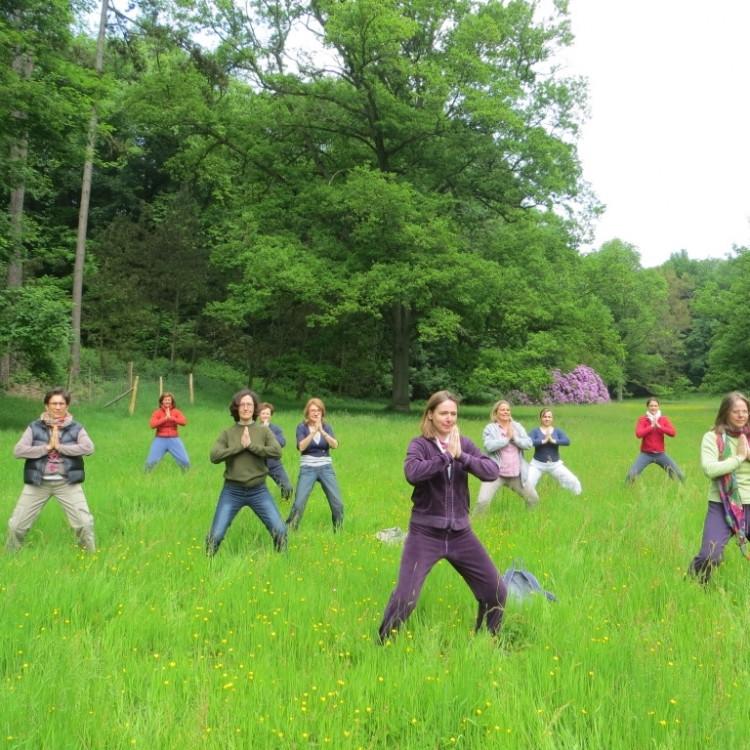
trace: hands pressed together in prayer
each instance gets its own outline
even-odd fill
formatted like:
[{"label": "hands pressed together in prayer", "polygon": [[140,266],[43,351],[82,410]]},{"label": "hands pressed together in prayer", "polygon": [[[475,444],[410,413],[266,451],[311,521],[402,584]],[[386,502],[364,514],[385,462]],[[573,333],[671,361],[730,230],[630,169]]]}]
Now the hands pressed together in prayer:
[{"label": "hands pressed together in prayer", "polygon": [[750,460],[750,446],[747,439],[746,435],[740,434],[738,441],[737,451],[736,456],[742,460]]},{"label": "hands pressed together in prayer", "polygon": [[447,451],[453,458],[458,458],[461,454],[460,434],[457,426],[454,426],[451,430],[448,438]]},{"label": "hands pressed together in prayer", "polygon": [[50,439],[46,447],[48,452],[54,451],[59,449],[60,445],[59,434],[59,430],[57,424],[52,427]]}]

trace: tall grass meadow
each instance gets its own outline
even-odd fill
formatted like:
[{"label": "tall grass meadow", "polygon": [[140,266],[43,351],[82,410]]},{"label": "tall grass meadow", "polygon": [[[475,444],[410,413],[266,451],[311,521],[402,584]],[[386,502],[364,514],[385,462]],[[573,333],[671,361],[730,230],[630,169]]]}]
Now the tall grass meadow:
[{"label": "tall grass meadow", "polygon": [[[99,551],[90,557],[79,551],[59,505],[50,501],[17,556],[0,555],[0,748],[280,748],[392,748],[624,749],[749,748],[748,608],[750,567],[731,540],[724,564],[705,589],[683,575],[699,546],[708,484],[699,467],[699,439],[713,422],[719,399],[661,403],[679,433],[666,447],[688,477],[683,486],[652,465],[630,489],[624,486],[625,473],[640,448],[633,431],[644,402],[556,407],[555,421],[573,440],[561,457],[584,483],[578,498],[542,477],[538,512],[526,512],[523,501],[505,488],[474,527],[502,571],[518,557],[560,601],[509,602],[500,638],[472,632],[477,607],[468,588],[447,562],[440,563],[429,577],[417,609],[401,632],[380,647],[375,632],[397,576],[401,548],[376,541],[377,530],[409,524],[410,494],[402,469],[407,443],[417,432],[421,405],[410,415],[389,415],[374,406],[328,403],[328,417],[342,446],[332,456],[347,510],[344,531],[333,535],[327,502],[316,486],[298,533],[290,535],[288,553],[274,554],[269,535],[251,511],[242,510],[215,559],[205,558],[204,542],[222,482],[222,468],[207,461],[216,435],[230,423],[227,392],[190,406],[184,393],[175,394],[190,423],[180,431],[194,466],[184,476],[168,455],[149,476],[142,471],[152,434],[147,422],[158,396],[147,392],[130,418],[125,405],[71,404],[71,412],[85,425],[97,448],[87,462],[86,494],[94,516]],[[22,464],[11,451],[27,423],[41,413],[40,401],[0,397],[0,514],[5,524],[22,489]],[[290,441],[283,461],[295,483],[299,457],[292,443],[303,405],[277,406],[275,417]],[[460,409],[459,429],[479,444],[490,407]],[[528,430],[537,425],[538,407],[514,407],[514,415]],[[274,484],[269,484],[283,515],[289,512]]]}]

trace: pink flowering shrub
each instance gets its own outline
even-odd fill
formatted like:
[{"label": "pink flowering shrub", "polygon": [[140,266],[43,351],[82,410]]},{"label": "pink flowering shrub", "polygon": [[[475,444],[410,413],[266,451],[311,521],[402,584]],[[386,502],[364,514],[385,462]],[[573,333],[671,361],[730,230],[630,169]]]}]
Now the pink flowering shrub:
[{"label": "pink flowering shrub", "polygon": [[580,365],[572,371],[564,375],[558,369],[553,372],[551,385],[546,389],[546,393],[543,399],[543,404],[555,404],[570,403],[579,404],[606,403],[610,401],[609,392],[601,379],[594,370],[584,365]]},{"label": "pink flowering shrub", "polygon": [[541,392],[541,398],[534,398],[521,391],[515,390],[508,395],[513,404],[526,405],[541,404],[545,405],[562,404],[583,404],[606,403],[610,401],[609,392],[601,379],[594,370],[584,365],[580,365],[572,371],[566,374],[562,374],[559,368],[552,373],[552,382]]}]

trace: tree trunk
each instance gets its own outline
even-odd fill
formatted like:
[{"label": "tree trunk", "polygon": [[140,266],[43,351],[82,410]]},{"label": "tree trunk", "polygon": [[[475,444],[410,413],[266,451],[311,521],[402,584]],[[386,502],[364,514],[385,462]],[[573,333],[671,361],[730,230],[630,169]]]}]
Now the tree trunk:
[{"label": "tree trunk", "polygon": [[[27,159],[28,143],[26,131],[10,149],[11,178],[14,186],[11,191],[9,208],[11,251],[11,255],[8,266],[7,288],[22,287],[23,279],[23,216],[25,193],[25,171]],[[18,50],[13,62],[13,69],[20,78],[30,79],[34,66],[33,56]],[[6,387],[10,382],[10,351],[5,351],[0,359],[0,382]],[[26,112],[14,111],[12,116],[15,121],[23,121],[26,117]]]},{"label": "tree trunk", "polygon": [[394,302],[392,309],[393,351],[392,361],[393,381],[392,399],[390,407],[393,411],[409,412],[409,381],[410,377],[409,364],[411,321],[411,311],[409,307],[400,302]]},{"label": "tree trunk", "polygon": [[159,349],[159,342],[161,334],[162,311],[159,307],[157,322],[153,355],[152,359],[155,361],[157,360]]},{"label": "tree trunk", "polygon": [[346,366],[346,351],[344,347],[340,354],[340,368],[342,375],[339,381],[337,388],[337,398],[343,398],[345,380]]},{"label": "tree trunk", "polygon": [[[71,372],[75,375],[80,374],[81,324],[81,312],[83,277],[84,270],[89,209],[98,118],[96,106],[94,105],[91,112],[83,175],[79,215],[75,262],[74,267],[72,297],[72,315]],[[95,69],[100,75],[103,69],[103,56],[107,22],[108,0],[102,0]]]},{"label": "tree trunk", "polygon": [[295,397],[297,401],[301,400],[304,394],[308,377],[306,374],[302,374],[300,379]]},{"label": "tree trunk", "polygon": [[179,307],[179,290],[176,296],[172,332],[172,336],[170,356],[170,364],[174,367],[176,356],[176,346],[178,335]]}]

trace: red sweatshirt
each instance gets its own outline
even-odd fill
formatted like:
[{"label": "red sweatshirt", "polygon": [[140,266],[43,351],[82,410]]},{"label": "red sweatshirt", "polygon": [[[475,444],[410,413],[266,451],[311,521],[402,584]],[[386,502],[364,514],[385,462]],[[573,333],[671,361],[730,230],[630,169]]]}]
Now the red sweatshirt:
[{"label": "red sweatshirt", "polygon": [[150,427],[157,430],[156,437],[177,437],[178,433],[177,429],[178,425],[183,426],[187,424],[187,420],[179,410],[175,408],[170,408],[170,417],[167,418],[165,410],[160,408],[153,412],[150,421]]},{"label": "red sweatshirt", "polygon": [[665,452],[664,435],[672,437],[676,436],[676,431],[666,416],[660,416],[656,425],[652,425],[651,421],[648,417],[644,415],[638,421],[635,432],[637,438],[642,439],[641,448],[641,452],[658,453]]}]

